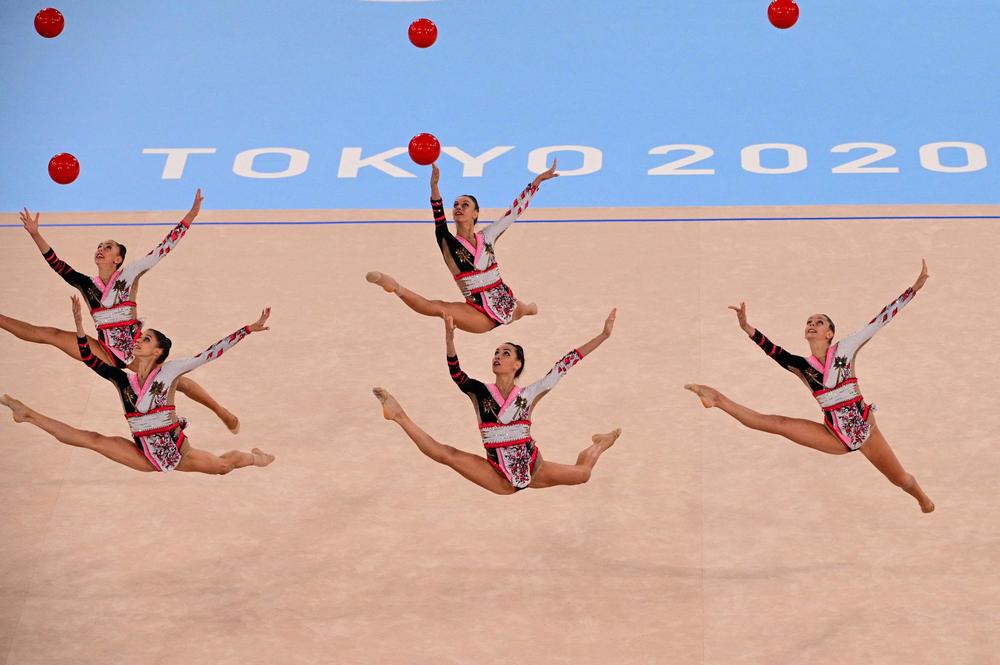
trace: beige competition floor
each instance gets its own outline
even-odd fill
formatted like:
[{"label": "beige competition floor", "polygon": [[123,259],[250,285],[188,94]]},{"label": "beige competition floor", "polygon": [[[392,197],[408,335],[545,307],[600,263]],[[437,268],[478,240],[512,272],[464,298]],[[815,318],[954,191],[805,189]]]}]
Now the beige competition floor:
[{"label": "beige competition floor", "polygon": [[[534,433],[547,460],[570,462],[592,433],[622,426],[625,432],[585,486],[492,496],[423,457],[395,425],[384,421],[369,388],[385,385],[433,436],[470,451],[481,450],[471,407],[447,377],[441,321],[419,317],[362,279],[365,271],[381,268],[427,296],[457,297],[427,225],[195,226],[178,250],[141,281],[140,314],[174,339],[174,354],[192,354],[273,305],[272,331],[253,335],[223,359],[191,374],[242,418],[242,434],[233,438],[210,412],[178,395],[194,445],[219,452],[258,445],[278,456],[274,466],[217,477],[134,473],[87,451],[61,446],[33,427],[0,421],[0,663],[22,664],[457,664],[814,664],[987,665],[1000,651],[998,451],[998,220],[915,220],[518,224],[497,247],[506,278],[521,298],[538,301],[541,315],[483,336],[458,335],[458,351],[469,374],[489,378],[491,350],[503,340],[519,341],[527,350],[526,382],[541,376],[564,352],[596,335],[612,305],[620,308],[614,337],[570,373],[536,413]],[[818,409],[805,388],[747,341],[727,305],[745,299],[751,324],[799,354],[804,317],[822,310],[846,333],[866,322],[915,279],[924,256],[932,278],[914,302],[863,350],[860,375],[866,397],[880,405],[879,422],[899,457],[938,504],[929,516],[858,455],[829,457],[741,427],[721,412],[704,410],[682,383],[703,381],[762,411],[818,419]],[[112,434],[128,433],[112,386],[52,348],[28,344],[0,331],[0,390],[73,425]],[[69,288],[48,269],[23,230],[0,228],[0,312],[35,323],[70,328]],[[535,218],[998,215],[1000,206],[812,208],[531,210]],[[61,256],[88,273],[94,245],[108,236],[126,242],[133,258],[160,239],[165,227],[43,228]],[[421,211],[205,211],[199,221],[430,218]],[[174,220],[178,213],[43,215],[43,222]]]}]

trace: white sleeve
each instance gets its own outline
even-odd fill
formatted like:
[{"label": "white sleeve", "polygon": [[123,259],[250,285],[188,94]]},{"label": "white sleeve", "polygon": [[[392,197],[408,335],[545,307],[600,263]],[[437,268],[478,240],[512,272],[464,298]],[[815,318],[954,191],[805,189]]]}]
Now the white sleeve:
[{"label": "white sleeve", "polygon": [[552,389],[568,371],[572,367],[580,361],[582,357],[578,350],[574,349],[557,362],[551,370],[541,379],[527,386],[521,393],[524,398],[530,405],[539,397]]},{"label": "white sleeve", "polygon": [[178,377],[206,363],[219,358],[227,351],[231,349],[244,338],[250,334],[249,326],[245,326],[230,335],[218,341],[194,357],[165,362],[162,371],[170,370],[171,377]]},{"label": "white sleeve", "polygon": [[857,331],[840,341],[838,348],[838,355],[852,356],[866,343],[873,337],[875,333],[889,323],[902,308],[912,300],[916,293],[911,288],[907,288],[897,299],[887,305],[863,328]]},{"label": "white sleeve", "polygon": [[528,185],[513,202],[510,208],[505,212],[503,216],[485,228],[483,232],[484,241],[489,244],[493,244],[512,223],[528,208],[530,201],[538,189],[532,182]]},{"label": "white sleeve", "polygon": [[177,245],[184,236],[189,227],[182,221],[172,228],[165,238],[145,256],[138,260],[127,265],[123,270],[123,277],[131,284],[136,279],[156,265],[160,259],[170,253]]}]

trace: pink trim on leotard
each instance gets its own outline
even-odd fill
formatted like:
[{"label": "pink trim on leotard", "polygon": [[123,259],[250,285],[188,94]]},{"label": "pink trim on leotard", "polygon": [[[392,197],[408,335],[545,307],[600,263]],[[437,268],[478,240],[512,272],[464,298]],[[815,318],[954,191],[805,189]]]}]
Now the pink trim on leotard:
[{"label": "pink trim on leotard", "polygon": [[456,239],[467,249],[474,254],[474,262],[477,262],[483,248],[484,242],[483,236],[481,232],[475,232],[476,242],[476,246],[475,248],[463,237],[459,235],[455,235]]},{"label": "pink trim on leotard", "polygon": [[514,386],[511,392],[505,400],[495,384],[488,384],[487,387],[491,395],[500,407],[500,413],[503,413],[506,409],[517,397],[521,390],[521,386]]},{"label": "pink trim on leotard", "polygon": [[121,267],[113,273],[106,285],[101,279],[99,275],[92,277],[92,280],[97,287],[102,290],[102,295],[101,300],[103,301],[118,277],[122,271]]}]

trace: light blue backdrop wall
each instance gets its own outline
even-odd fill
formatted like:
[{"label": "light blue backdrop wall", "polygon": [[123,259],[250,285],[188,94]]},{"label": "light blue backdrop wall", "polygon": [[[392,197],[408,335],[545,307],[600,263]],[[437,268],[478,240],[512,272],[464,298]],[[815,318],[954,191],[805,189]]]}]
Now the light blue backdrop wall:
[{"label": "light blue backdrop wall", "polygon": [[[369,166],[341,178],[344,148],[361,148],[364,157],[405,145],[411,135],[425,130],[473,155],[501,145],[514,148],[484,165],[483,177],[464,177],[461,164],[446,155],[441,159],[445,195],[475,192],[485,205],[503,206],[531,176],[527,155],[536,148],[558,145],[588,146],[600,152],[601,168],[590,174],[563,178],[536,200],[539,206],[863,203],[1000,203],[1000,2],[993,0],[887,2],[802,0],[799,25],[779,32],[765,20],[766,0],[717,0],[713,2],[590,2],[583,0],[500,0],[390,3],[349,0],[322,2],[86,2],[66,0],[57,5],[67,17],[66,31],[53,41],[40,38],[31,27],[38,4],[17,1],[0,4],[0,117],[0,210],[116,210],[186,208],[194,187],[204,186],[213,208],[356,208],[423,207],[427,198],[426,172],[403,155],[389,161],[419,177],[399,179]],[[309,153],[305,173],[287,178],[248,178],[233,172],[237,153],[263,147],[291,148]],[[753,174],[740,159],[744,147],[768,143],[800,145],[806,156],[805,169],[792,173]],[[879,142],[897,151],[871,167],[898,168],[896,173],[832,173],[833,168],[872,151],[830,152],[835,146],[853,142]],[[694,143],[715,154],[684,169],[712,169],[706,175],[649,175],[649,170],[691,153],[649,154],[652,147]],[[47,178],[48,157],[64,150],[78,155],[84,171],[76,184],[58,187]],[[404,37],[408,23],[421,15],[434,19],[441,33],[436,46],[418,51]],[[165,156],[142,151],[162,148],[214,148],[215,153],[190,156],[180,177],[164,179]],[[257,172],[282,171],[291,162],[282,155],[263,155],[252,163]],[[786,150],[761,150],[760,167],[774,169],[787,165]],[[560,152],[560,167],[577,170],[584,162],[581,153]],[[938,142],[966,142],[967,147],[924,148]]]}]

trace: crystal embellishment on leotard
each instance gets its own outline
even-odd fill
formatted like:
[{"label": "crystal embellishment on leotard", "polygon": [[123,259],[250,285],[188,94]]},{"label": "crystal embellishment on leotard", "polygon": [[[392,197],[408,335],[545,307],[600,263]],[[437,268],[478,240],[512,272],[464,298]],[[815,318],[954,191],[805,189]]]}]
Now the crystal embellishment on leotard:
[{"label": "crystal embellishment on leotard", "polygon": [[481,426],[481,435],[483,443],[485,447],[495,447],[530,441],[530,421],[520,421],[505,425]]},{"label": "crystal embellishment on leotard", "polygon": [[137,317],[136,305],[132,302],[128,301],[108,308],[95,309],[92,313],[93,321],[97,327],[110,326],[135,321]]},{"label": "crystal embellishment on leotard", "polygon": [[169,408],[149,413],[129,414],[126,418],[131,432],[135,435],[139,435],[146,432],[170,427],[179,423],[176,412],[173,408]]},{"label": "crystal embellishment on leotard", "polygon": [[495,264],[482,271],[464,273],[456,277],[456,282],[465,297],[470,298],[476,293],[492,288],[498,285],[502,282],[498,267]]}]

